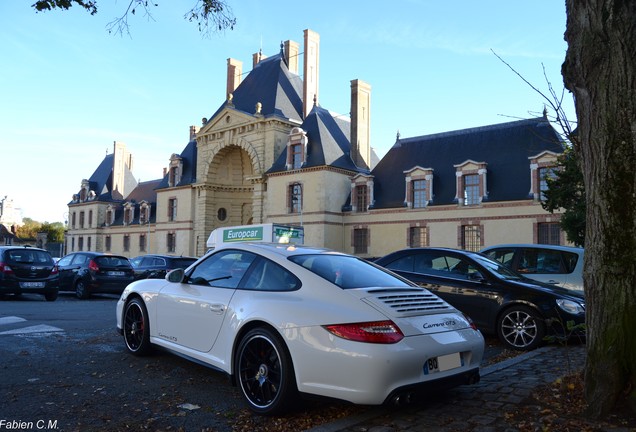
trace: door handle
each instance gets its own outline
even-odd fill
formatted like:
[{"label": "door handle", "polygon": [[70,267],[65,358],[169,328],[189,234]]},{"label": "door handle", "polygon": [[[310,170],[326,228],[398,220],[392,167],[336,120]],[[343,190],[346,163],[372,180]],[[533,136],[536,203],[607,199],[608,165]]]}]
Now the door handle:
[{"label": "door handle", "polygon": [[221,304],[212,304],[214,305],[210,305],[210,310],[215,313],[220,315],[221,313],[222,315],[225,311],[225,305]]}]

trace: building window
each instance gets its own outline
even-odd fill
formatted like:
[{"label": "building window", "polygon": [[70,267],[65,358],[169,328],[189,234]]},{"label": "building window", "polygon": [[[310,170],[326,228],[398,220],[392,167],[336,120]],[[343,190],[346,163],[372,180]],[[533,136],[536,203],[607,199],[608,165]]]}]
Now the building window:
[{"label": "building window", "polygon": [[469,175],[464,175],[463,178],[464,182],[463,195],[464,201],[464,205],[478,205],[480,202],[480,195],[479,174],[471,174]]},{"label": "building window", "polygon": [[227,218],[227,210],[224,208],[219,208],[217,212],[217,217],[219,221],[225,221]]},{"label": "building window", "polygon": [[168,201],[168,220],[170,221],[174,221],[176,220],[177,212],[177,199],[175,198],[170,198]]},{"label": "building window", "polygon": [[148,209],[146,205],[143,205],[140,209],[139,219],[139,223],[142,224],[146,223],[148,222],[147,217],[147,211]]},{"label": "building window", "polygon": [[79,220],[79,226],[80,228],[84,228],[85,222],[85,213],[84,211],[80,211]]},{"label": "building window", "polygon": [[300,144],[295,144],[290,146],[291,160],[292,169],[300,169],[302,165],[302,145]]},{"label": "building window", "polygon": [[546,223],[537,223],[537,235],[538,233],[537,243],[541,244],[560,245],[561,243],[561,231],[560,226],[558,222],[550,222]]},{"label": "building window", "polygon": [[460,245],[462,249],[470,251],[479,251],[481,248],[481,227],[477,225],[465,225],[461,227],[461,243]]},{"label": "building window", "polygon": [[176,166],[174,166],[170,168],[169,175],[169,186],[176,186],[177,182],[177,177],[178,167]]},{"label": "building window", "polygon": [[109,235],[105,236],[104,247],[105,247],[105,251],[109,252],[110,250],[111,252],[111,237],[112,236]]},{"label": "building window", "polygon": [[126,234],[123,238],[123,249],[126,253],[127,252],[130,250],[130,235]]},{"label": "building window", "polygon": [[92,241],[92,237],[88,236],[90,237],[87,237],[87,251],[91,251]]},{"label": "building window", "polygon": [[75,251],[75,238],[74,236],[71,240],[71,251]]},{"label": "building window", "polygon": [[556,167],[544,167],[538,169],[540,190],[540,198],[543,202],[546,198],[545,195],[545,191],[549,189],[548,185],[550,180],[554,180],[556,177]]},{"label": "building window", "polygon": [[139,239],[139,251],[141,252],[145,252],[146,250],[146,235],[144,234],[140,234]]},{"label": "building window", "polygon": [[359,228],[353,230],[353,238],[354,254],[367,254],[368,252],[369,237],[369,233],[367,228]]},{"label": "building window", "polygon": [[427,180],[413,180],[412,183],[412,196],[413,208],[422,208],[426,207],[428,201],[427,186]]},{"label": "building window", "polygon": [[302,213],[302,185],[299,183],[295,183],[290,185],[289,186],[289,190],[288,194],[289,198],[289,203],[288,205],[290,213]]},{"label": "building window", "polygon": [[409,227],[409,247],[413,248],[416,247],[424,247],[428,246],[428,231],[427,227]]},{"label": "building window", "polygon": [[357,185],[355,188],[356,210],[358,212],[366,212],[368,205],[368,190],[366,185]]},{"label": "building window", "polygon": [[175,252],[176,250],[176,234],[174,233],[168,233],[167,236],[166,240],[167,248],[167,252]]},{"label": "building window", "polygon": [[88,227],[92,227],[93,211],[94,210],[89,210],[88,217]]},{"label": "building window", "polygon": [[71,225],[74,230],[76,227],[76,212],[73,212],[72,215],[71,221],[72,219]]},{"label": "building window", "polygon": [[84,240],[82,236],[81,235],[78,239],[78,249],[79,251],[83,251],[83,240]]},{"label": "building window", "polygon": [[128,206],[124,208],[124,225],[126,225],[131,223],[133,219],[133,212],[132,207]]},{"label": "building window", "polygon": [[112,224],[113,218],[113,213],[112,209],[108,209],[106,213],[106,218],[105,225],[108,226]]}]

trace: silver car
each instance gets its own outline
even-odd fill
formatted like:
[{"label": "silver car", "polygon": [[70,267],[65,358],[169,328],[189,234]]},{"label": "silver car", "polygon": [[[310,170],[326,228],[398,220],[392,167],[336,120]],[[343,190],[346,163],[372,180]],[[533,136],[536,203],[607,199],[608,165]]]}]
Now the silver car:
[{"label": "silver car", "polygon": [[502,244],[485,248],[480,251],[490,258],[499,262],[529,278],[570,289],[583,291],[583,279],[582,275],[584,256],[584,248],[539,244]]}]

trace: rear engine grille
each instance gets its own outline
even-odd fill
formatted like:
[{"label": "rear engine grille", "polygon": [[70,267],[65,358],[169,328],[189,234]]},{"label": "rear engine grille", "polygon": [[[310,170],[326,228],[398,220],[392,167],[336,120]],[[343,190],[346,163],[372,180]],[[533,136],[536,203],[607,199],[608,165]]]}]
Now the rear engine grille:
[{"label": "rear engine grille", "polygon": [[429,311],[449,310],[452,309],[448,304],[435,295],[425,291],[416,292],[410,291],[405,292],[396,292],[378,295],[376,298],[388,307],[399,313],[407,313]]}]

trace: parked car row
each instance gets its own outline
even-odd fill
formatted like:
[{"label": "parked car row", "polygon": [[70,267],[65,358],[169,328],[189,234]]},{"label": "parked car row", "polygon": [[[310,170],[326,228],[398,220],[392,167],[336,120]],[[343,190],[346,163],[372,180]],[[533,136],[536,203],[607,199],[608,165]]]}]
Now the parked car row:
[{"label": "parked car row", "polygon": [[131,260],[123,256],[89,251],[71,253],[58,260],[54,259],[49,252],[43,249],[25,246],[1,246],[0,251],[0,294],[10,294],[19,295],[27,293],[44,295],[47,301],[53,301],[57,299],[59,291],[74,291],[79,299],[86,299],[95,293],[108,293],[121,294],[127,285],[136,280],[146,278],[163,278],[167,271],[177,268],[185,268],[194,262],[197,258],[160,255],[149,255],[137,257]]}]

